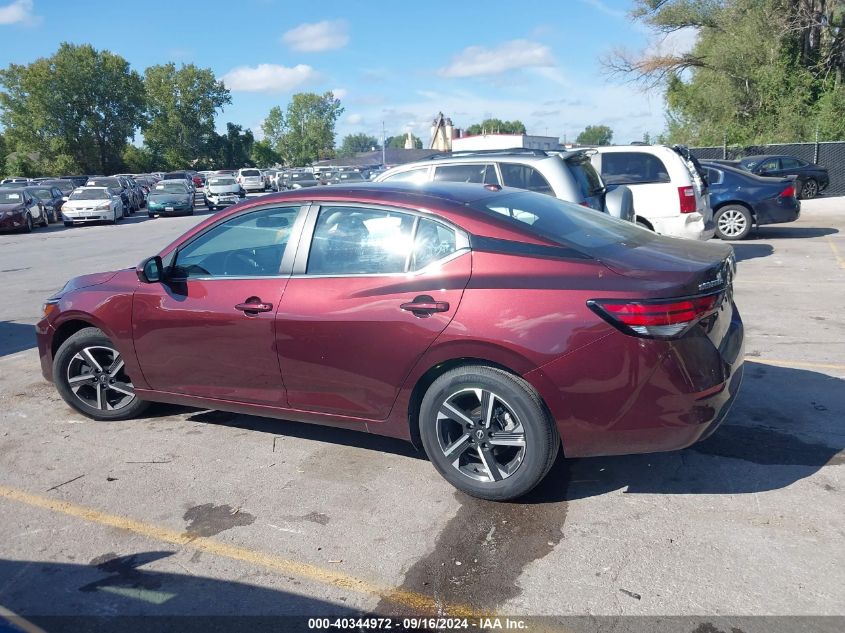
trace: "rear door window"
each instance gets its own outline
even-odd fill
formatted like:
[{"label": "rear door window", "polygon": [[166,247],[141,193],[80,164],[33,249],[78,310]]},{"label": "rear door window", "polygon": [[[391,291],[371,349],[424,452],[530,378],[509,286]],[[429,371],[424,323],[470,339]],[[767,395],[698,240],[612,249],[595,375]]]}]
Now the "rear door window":
[{"label": "rear door window", "polygon": [[804,166],[800,160],[792,158],[781,158],[781,169],[796,169],[800,168]]},{"label": "rear door window", "polygon": [[[466,183],[488,183],[498,184],[495,174],[495,167],[489,164],[466,163],[454,165],[440,165],[435,167],[434,177],[433,181],[461,182]],[[494,180],[488,182],[488,172],[492,172]]]},{"label": "rear door window", "polygon": [[651,154],[643,152],[608,152],[601,155],[601,176],[607,184],[632,184],[667,183],[671,181],[665,165],[661,159]]},{"label": "rear door window", "polygon": [[539,171],[528,165],[511,163],[500,163],[503,183],[506,186],[529,190],[553,196],[554,192],[550,184],[542,175]]}]

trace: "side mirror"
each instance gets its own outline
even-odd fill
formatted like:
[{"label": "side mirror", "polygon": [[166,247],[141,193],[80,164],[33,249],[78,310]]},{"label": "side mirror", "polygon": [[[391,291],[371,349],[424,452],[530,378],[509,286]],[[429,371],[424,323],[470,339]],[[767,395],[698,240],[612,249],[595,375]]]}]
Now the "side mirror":
[{"label": "side mirror", "polygon": [[157,283],[161,281],[163,277],[163,266],[161,257],[156,255],[143,260],[136,268],[136,273],[139,280],[143,283]]}]

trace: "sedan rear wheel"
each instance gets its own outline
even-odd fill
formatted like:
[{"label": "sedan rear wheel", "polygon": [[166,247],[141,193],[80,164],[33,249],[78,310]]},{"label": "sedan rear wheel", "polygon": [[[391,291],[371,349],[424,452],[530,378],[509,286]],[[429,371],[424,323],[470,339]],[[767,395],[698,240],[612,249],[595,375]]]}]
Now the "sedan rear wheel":
[{"label": "sedan rear wheel", "polygon": [[557,454],[560,441],[555,425],[546,412],[538,395],[526,381],[502,370],[483,366],[468,366],[449,371],[435,381],[427,391],[420,411],[420,432],[427,455],[440,473],[456,488],[476,497],[495,500],[513,499],[529,492],[545,477]]},{"label": "sedan rear wheel", "polygon": [[810,199],[814,198],[818,195],[819,191],[818,183],[814,179],[810,178],[804,182],[801,188],[800,195],[801,199]]},{"label": "sedan rear wheel", "polygon": [[71,406],[89,417],[99,420],[119,420],[135,417],[148,407],[148,403],[137,398],[131,378],[127,374],[124,360],[119,352],[101,330],[94,328],[85,328],[74,334],[63,343],[56,354],[53,369],[53,379],[62,398]]},{"label": "sedan rear wheel", "polygon": [[735,241],[744,239],[750,233],[752,226],[752,218],[750,212],[744,207],[736,205],[728,205],[718,210],[716,214],[716,234],[721,240]]}]

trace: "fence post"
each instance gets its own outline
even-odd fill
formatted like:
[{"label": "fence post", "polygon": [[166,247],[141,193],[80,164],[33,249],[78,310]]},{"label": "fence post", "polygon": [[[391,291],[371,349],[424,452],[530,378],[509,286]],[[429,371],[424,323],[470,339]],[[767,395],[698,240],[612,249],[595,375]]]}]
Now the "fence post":
[{"label": "fence post", "polygon": [[727,160],[727,135],[728,134],[724,133],[723,138],[723,160]]},{"label": "fence post", "polygon": [[818,164],[819,156],[819,127],[817,123],[815,135],[814,156],[813,163]]}]

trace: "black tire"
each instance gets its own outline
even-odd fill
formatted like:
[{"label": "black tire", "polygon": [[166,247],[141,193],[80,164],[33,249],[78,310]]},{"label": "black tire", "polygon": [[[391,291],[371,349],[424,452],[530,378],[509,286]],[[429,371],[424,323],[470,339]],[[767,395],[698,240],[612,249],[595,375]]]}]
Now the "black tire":
[{"label": "black tire", "polygon": [[653,228],[648,224],[644,221],[637,217],[636,222],[637,225],[648,230],[653,231]]},{"label": "black tire", "polygon": [[[490,500],[506,501],[525,495],[541,482],[551,468],[560,447],[560,440],[556,427],[535,390],[523,379],[500,369],[479,365],[458,367],[440,376],[428,389],[421,404],[419,423],[421,438],[427,455],[440,474],[456,488],[472,496]],[[438,413],[446,402],[456,402],[462,398],[475,398],[479,402],[478,411],[482,408],[475,389],[493,395],[491,411],[498,412],[486,428],[491,430],[489,436],[484,434],[482,417],[470,420],[478,425],[469,430],[464,424],[448,418],[438,420]],[[505,420],[521,431],[523,445],[493,446],[493,425],[499,425],[495,431],[513,436],[520,435],[514,431],[509,433],[503,425]],[[504,460],[512,459],[511,464],[501,464],[496,457],[495,469],[499,472],[494,477],[491,469],[485,465],[484,454],[489,455],[498,450]],[[454,451],[448,456],[443,440],[451,447],[460,442],[466,436],[466,448]],[[514,469],[507,473],[498,466]],[[444,432],[452,433],[450,438],[444,438]],[[463,459],[467,460],[465,464],[456,466]],[[474,469],[476,474],[466,474]]]},{"label": "black tire", "polygon": [[809,178],[801,185],[799,198],[804,199],[812,199],[818,196],[820,189],[817,181],[813,178]]},{"label": "black tire", "polygon": [[25,217],[25,221],[24,225],[20,230],[24,233],[31,233],[33,230],[33,222],[31,214],[26,210]]},{"label": "black tire", "polygon": [[720,208],[716,211],[714,219],[716,227],[715,232],[716,236],[723,240],[730,241],[737,241],[745,239],[749,234],[752,228],[753,224],[751,213],[746,207],[739,205],[727,205]]},{"label": "black tire", "polygon": [[45,228],[49,226],[50,221],[48,216],[46,210],[42,210],[42,218],[39,224],[43,228]]},{"label": "black tire", "polygon": [[156,217],[156,214],[152,212],[148,212],[148,217],[152,219]]},{"label": "black tire", "polygon": [[[113,344],[99,328],[89,327],[76,332],[61,345],[55,356],[53,364],[53,379],[59,393],[68,405],[85,415],[96,420],[123,420],[138,417],[151,404],[136,397],[114,410],[92,406],[86,403],[86,399],[74,393],[69,382],[69,368],[74,364],[73,373],[76,366],[85,366],[87,362],[82,359],[83,350],[90,348],[102,349],[107,348],[116,351]],[[90,382],[86,381],[78,390],[84,394],[97,393],[100,387],[93,387],[103,380],[95,381],[97,374],[93,373],[93,365],[88,364],[92,378]],[[116,374],[117,378],[129,380],[121,368]],[[116,397],[127,398],[128,395],[119,396],[120,392],[111,392],[113,401]],[[131,385],[130,381],[115,383],[122,386]],[[103,401],[108,401],[109,395],[102,395]],[[106,371],[100,373],[108,373],[108,368],[100,367]],[[84,372],[80,375],[89,375]]]},{"label": "black tire", "polygon": [[64,226],[70,228],[74,225],[72,221],[64,221]]}]

